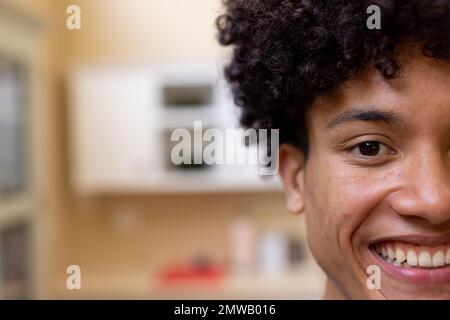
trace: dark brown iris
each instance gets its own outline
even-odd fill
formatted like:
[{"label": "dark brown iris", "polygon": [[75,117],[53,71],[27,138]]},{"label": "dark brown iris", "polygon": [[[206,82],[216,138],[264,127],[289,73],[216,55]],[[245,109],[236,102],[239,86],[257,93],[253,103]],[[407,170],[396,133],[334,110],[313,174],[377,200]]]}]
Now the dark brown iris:
[{"label": "dark brown iris", "polygon": [[376,142],[365,142],[361,144],[360,143],[359,149],[362,155],[367,156],[375,156],[379,153],[380,149],[380,143]]}]

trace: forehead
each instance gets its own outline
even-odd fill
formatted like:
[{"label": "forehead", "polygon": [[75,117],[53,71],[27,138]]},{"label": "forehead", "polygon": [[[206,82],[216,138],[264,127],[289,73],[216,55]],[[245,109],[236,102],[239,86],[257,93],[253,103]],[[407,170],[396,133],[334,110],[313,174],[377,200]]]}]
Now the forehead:
[{"label": "forehead", "polygon": [[412,124],[435,120],[446,121],[447,127],[450,120],[450,62],[426,57],[420,53],[412,55],[405,54],[398,59],[402,69],[400,76],[392,80],[387,80],[375,69],[371,68],[364,71],[354,79],[343,83],[332,96],[317,99],[308,113],[308,123],[322,126],[327,124],[340,114],[354,108],[367,107],[375,108],[384,111],[400,113]]}]

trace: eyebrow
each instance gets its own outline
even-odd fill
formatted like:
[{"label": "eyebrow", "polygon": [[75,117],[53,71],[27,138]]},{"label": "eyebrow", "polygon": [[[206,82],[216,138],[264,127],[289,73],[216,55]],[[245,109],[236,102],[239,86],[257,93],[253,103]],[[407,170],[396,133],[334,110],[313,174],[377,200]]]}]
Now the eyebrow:
[{"label": "eyebrow", "polygon": [[377,110],[373,107],[358,107],[358,108],[347,111],[338,116],[327,125],[327,129],[332,129],[338,126],[347,124],[353,122],[357,121],[378,122],[384,122],[385,124],[399,126],[397,127],[402,127],[407,126],[402,116],[396,112],[390,111],[385,111]]}]

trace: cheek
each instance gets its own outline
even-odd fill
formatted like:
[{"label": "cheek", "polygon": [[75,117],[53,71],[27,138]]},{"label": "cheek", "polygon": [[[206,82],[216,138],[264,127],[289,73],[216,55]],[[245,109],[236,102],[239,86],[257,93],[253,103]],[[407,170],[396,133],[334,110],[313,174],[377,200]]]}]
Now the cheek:
[{"label": "cheek", "polygon": [[336,256],[353,252],[352,243],[352,237],[358,228],[367,218],[382,198],[384,177],[379,177],[368,169],[364,170],[346,165],[337,165],[338,161],[333,161],[321,163],[316,161],[314,165],[307,168],[305,179],[305,206],[306,216],[310,238],[310,246],[320,252],[328,251],[328,256]]}]

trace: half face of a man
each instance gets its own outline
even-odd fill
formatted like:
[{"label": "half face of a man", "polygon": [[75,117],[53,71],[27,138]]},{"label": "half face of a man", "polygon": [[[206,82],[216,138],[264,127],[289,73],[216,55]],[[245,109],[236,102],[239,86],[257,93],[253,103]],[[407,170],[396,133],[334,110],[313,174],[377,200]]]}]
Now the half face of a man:
[{"label": "half face of a man", "polygon": [[[404,70],[398,79],[386,81],[376,70],[368,69],[356,79],[342,85],[332,97],[318,99],[308,112],[309,153],[307,161],[299,150],[290,146],[282,146],[280,153],[280,172],[286,191],[288,208],[295,212],[305,212],[310,249],[328,277],[326,296],[331,298],[450,299],[450,63],[425,57],[420,52],[409,56],[404,55]],[[367,286],[367,270],[371,265],[380,269],[380,288]]]}]

